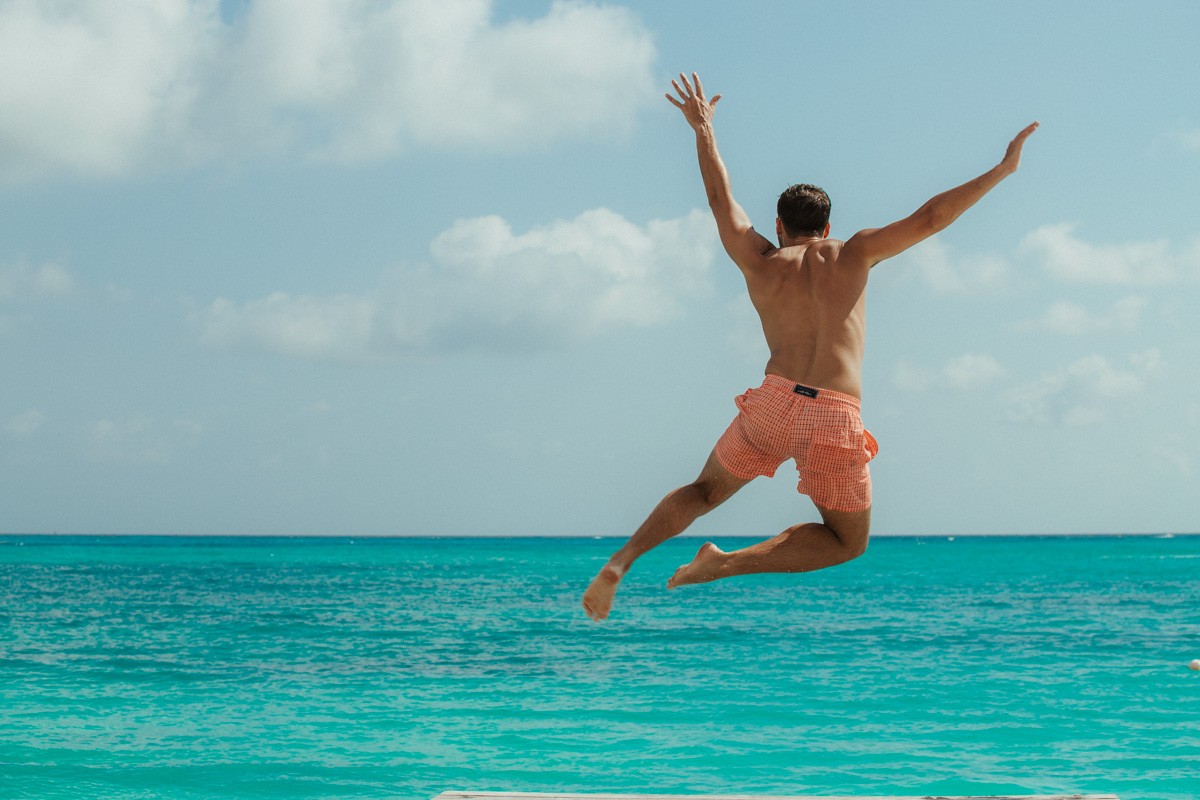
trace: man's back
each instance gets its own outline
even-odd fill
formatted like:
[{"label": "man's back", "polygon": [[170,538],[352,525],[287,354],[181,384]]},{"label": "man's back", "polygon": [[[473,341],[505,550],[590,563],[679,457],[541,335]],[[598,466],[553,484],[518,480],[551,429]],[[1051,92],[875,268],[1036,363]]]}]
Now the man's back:
[{"label": "man's back", "polygon": [[811,239],[740,260],[750,297],[759,315],[770,353],[766,371],[802,384],[823,387],[856,397],[861,397],[861,367],[865,344],[865,290],[869,272],[868,265],[851,252],[845,252],[845,244],[837,239]]},{"label": "man's back", "polygon": [[828,238],[828,196],[816,187],[796,185],[788,189],[814,190],[825,198],[821,219],[804,212],[803,223],[790,227],[778,218],[779,249],[755,230],[745,212],[734,199],[727,174],[716,147],[711,117],[721,95],[706,99],[697,74],[690,83],[685,76],[671,83],[680,99],[667,95],[695,132],[701,175],[724,249],[745,275],[751,299],[759,314],[771,354],[766,371],[805,384],[861,398],[861,365],[865,344],[865,288],[870,268],[944,229],[999,182],[1017,169],[1024,140],[1039,126],[1036,122],[1026,127],[1011,141],[1001,162],[979,177],[934,197],[911,215],[880,228],[862,230],[844,242]]}]

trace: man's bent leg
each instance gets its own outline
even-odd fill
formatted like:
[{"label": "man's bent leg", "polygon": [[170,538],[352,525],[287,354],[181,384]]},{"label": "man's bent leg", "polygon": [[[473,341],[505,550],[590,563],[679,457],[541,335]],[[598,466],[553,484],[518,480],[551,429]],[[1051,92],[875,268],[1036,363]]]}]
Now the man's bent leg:
[{"label": "man's bent leg", "polygon": [[843,563],[861,555],[867,548],[870,523],[870,508],[856,512],[842,512],[817,506],[824,523],[809,523],[795,526],[770,539],[736,551],[724,552],[711,543],[705,543],[691,562],[679,568],[668,583],[668,588],[697,583],[702,583],[737,575],[760,573],[783,573],[813,571]]},{"label": "man's bent leg", "polygon": [[718,506],[744,486],[750,480],[736,477],[721,464],[714,451],[709,457],[700,475],[695,481],[668,494],[624,545],[614,554],[593,580],[583,596],[583,605],[588,615],[595,620],[602,620],[608,616],[618,584],[636,559],[668,539],[681,533],[697,518]]}]

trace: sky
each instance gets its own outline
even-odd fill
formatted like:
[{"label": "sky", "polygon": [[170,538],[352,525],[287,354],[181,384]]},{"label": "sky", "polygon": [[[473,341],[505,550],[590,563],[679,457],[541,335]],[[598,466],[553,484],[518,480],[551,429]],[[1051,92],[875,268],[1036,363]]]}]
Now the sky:
[{"label": "sky", "polygon": [[[698,70],[710,94],[723,94],[714,123],[736,196],[764,235],[773,236],[775,198],[792,182],[818,183],[833,197],[833,237],[886,224],[998,163],[1011,136],[1038,119],[1020,169],[950,228],[871,273],[862,416],[882,447],[873,464],[875,535],[1179,533],[1200,531],[1200,201],[1200,105],[1193,46],[1200,10],[1193,2],[657,2],[652,3],[453,0],[59,0],[0,0],[0,533],[628,536],[665,492],[694,479],[734,412],[733,397],[760,382],[767,354],[739,273],[720,249],[699,177],[692,132],[663,96],[673,75]],[[817,516],[786,464],[773,480],[757,480],[691,529],[696,536],[767,536]]]}]

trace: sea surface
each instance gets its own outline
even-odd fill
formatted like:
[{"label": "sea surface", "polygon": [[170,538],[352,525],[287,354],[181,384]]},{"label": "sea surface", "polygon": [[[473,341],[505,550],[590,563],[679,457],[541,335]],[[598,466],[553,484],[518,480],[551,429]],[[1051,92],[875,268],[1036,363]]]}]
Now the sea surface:
[{"label": "sea surface", "polygon": [[[747,577],[667,592],[664,582],[701,542],[676,539],[641,560],[623,584],[611,620],[593,624],[578,606],[582,590],[619,539],[338,539],[0,536],[0,798],[430,798],[448,789],[846,795],[1117,793],[1124,800],[1200,799],[1200,673],[1187,668],[1200,654],[1200,537],[978,538],[879,538],[858,561],[819,573]],[[749,540],[717,540],[726,549]]]}]

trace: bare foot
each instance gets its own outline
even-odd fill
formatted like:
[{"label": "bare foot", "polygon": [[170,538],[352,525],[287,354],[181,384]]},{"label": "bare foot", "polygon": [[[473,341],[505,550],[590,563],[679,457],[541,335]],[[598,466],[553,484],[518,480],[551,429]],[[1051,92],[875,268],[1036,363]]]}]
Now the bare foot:
[{"label": "bare foot", "polygon": [[678,568],[667,584],[669,590],[680,586],[708,582],[721,578],[720,570],[725,552],[709,542],[701,546],[693,560],[689,563]]},{"label": "bare foot", "polygon": [[589,617],[596,621],[600,621],[606,619],[610,611],[617,588],[625,571],[610,562],[601,569],[591,583],[583,596],[582,604]]}]

